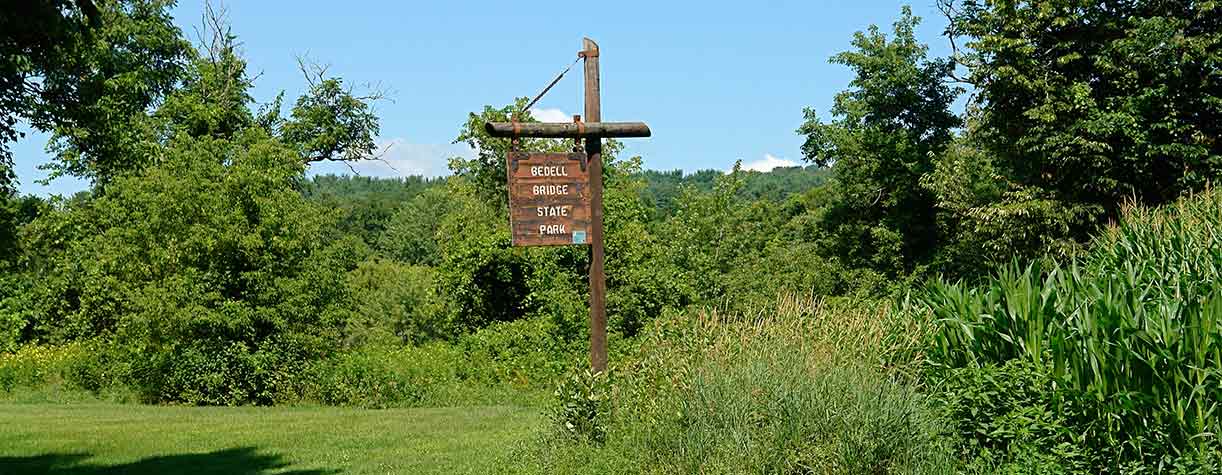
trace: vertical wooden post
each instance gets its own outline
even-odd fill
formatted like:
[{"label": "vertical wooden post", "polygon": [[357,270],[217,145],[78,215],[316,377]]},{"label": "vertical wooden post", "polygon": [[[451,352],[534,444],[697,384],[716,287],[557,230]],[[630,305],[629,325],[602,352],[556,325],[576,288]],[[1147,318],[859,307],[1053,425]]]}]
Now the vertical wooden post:
[{"label": "vertical wooden post", "polygon": [[[606,321],[605,308],[604,241],[603,235],[602,174],[601,154],[602,150],[601,138],[591,137],[586,139],[586,150],[589,162],[591,208],[591,230],[590,234],[592,254],[589,272],[590,302],[590,335],[591,367],[594,372],[605,372],[607,363]],[[583,49],[585,81],[584,112],[586,123],[596,123],[601,121],[600,103],[599,46],[591,39],[583,38]]]}]

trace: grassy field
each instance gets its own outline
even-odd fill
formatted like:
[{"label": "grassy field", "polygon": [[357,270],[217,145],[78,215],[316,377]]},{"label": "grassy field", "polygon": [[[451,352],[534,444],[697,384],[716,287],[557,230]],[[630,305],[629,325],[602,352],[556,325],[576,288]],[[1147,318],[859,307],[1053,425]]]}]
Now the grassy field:
[{"label": "grassy field", "polygon": [[182,473],[251,475],[274,474],[407,474],[496,473],[495,463],[517,442],[526,439],[539,423],[538,409],[506,406],[485,407],[371,410],[334,408],[176,407],[106,404],[62,405],[34,404],[0,404],[0,475],[51,474],[149,474]]}]

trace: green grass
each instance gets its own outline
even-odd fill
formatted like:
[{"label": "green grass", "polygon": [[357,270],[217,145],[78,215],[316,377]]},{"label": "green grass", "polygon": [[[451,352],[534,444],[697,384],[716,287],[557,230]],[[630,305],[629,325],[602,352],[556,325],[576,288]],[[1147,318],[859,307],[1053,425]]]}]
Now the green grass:
[{"label": "green grass", "polygon": [[109,404],[0,404],[0,475],[51,474],[161,474],[165,473],[228,474],[418,474],[493,473],[509,448],[528,437],[540,424],[537,408],[503,406],[377,410],[300,407],[175,407]]}]

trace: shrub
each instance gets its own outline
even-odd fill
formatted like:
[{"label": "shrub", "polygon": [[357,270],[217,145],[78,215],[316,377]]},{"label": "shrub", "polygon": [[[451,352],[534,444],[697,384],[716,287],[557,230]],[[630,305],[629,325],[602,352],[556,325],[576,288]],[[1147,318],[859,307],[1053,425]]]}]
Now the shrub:
[{"label": "shrub", "polygon": [[384,260],[368,260],[358,265],[348,276],[348,285],[352,288],[356,308],[345,329],[345,346],[349,348],[365,344],[420,343],[451,334],[451,329],[446,321],[446,303],[437,290],[433,268],[421,266],[411,266]]},{"label": "shrub", "polygon": [[1091,430],[1091,402],[1058,385],[1056,379],[1024,360],[1014,360],[1002,366],[969,367],[946,370],[931,389],[932,396],[956,425],[956,431],[961,440],[960,454],[979,470],[988,473],[1092,473],[1089,468],[1103,461],[1086,439]]},{"label": "shrub", "polygon": [[589,368],[582,371],[576,371],[566,378],[562,378],[553,394],[556,400],[549,413],[549,420],[562,433],[576,440],[602,444],[605,440],[610,408],[610,386],[608,374],[603,372],[594,373]]},{"label": "shrub", "polygon": [[38,218],[23,230],[23,241],[35,256],[26,268],[32,284],[20,310],[36,316],[31,337],[36,341],[56,342],[98,337],[122,346],[133,364],[130,379],[146,401],[203,404],[269,404],[305,361],[320,358],[339,348],[342,325],[348,321],[353,306],[345,275],[360,259],[361,244],[352,238],[336,238],[328,231],[335,226],[334,215],[307,201],[296,188],[305,170],[298,154],[256,128],[227,139],[177,137],[166,146],[165,155],[155,166],[114,179],[98,197]]},{"label": "shrub", "polygon": [[522,386],[545,388],[558,377],[582,360],[580,343],[567,341],[562,337],[564,329],[545,316],[538,316],[527,319],[496,324],[459,338],[456,344],[463,354],[464,362],[457,371],[460,378],[492,383],[506,382]]},{"label": "shrub", "polygon": [[330,405],[355,406],[374,408],[415,405],[422,399],[424,389],[421,384],[396,365],[396,361],[385,350],[361,349],[313,364],[308,372],[311,376],[306,383],[308,399]]},{"label": "shrub", "polygon": [[124,375],[122,363],[109,345],[98,341],[77,341],[58,346],[46,345],[28,345],[8,354],[0,354],[0,392],[11,392],[18,388],[35,389],[45,387],[63,387],[95,393],[121,385]]},{"label": "shrub", "polygon": [[371,345],[310,363],[278,397],[277,402],[294,403],[307,403],[374,408],[401,407],[432,407],[509,404],[530,404],[540,399],[541,387],[516,384],[512,381],[490,379],[489,373],[479,372],[477,367],[486,362],[474,362],[462,347],[448,342],[433,342],[416,346],[391,346]]}]

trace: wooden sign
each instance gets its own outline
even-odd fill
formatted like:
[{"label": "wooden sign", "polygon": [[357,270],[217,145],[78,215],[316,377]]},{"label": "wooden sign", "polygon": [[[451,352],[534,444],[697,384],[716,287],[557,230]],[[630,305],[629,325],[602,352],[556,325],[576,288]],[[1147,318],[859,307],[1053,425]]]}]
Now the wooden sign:
[{"label": "wooden sign", "polygon": [[592,214],[588,162],[586,153],[538,153],[508,152],[507,167],[512,245],[517,246],[580,245],[590,245]]},{"label": "wooden sign", "polygon": [[[513,246],[580,244],[590,244],[589,286],[590,290],[590,346],[591,368],[596,372],[606,371],[607,353],[602,196],[602,138],[625,137],[649,137],[651,133],[648,125],[638,122],[603,123],[601,118],[599,66],[599,46],[592,40],[585,38],[578,56],[585,61],[584,110],[587,122],[582,124],[576,115],[573,123],[485,122],[485,130],[493,137],[517,138],[522,137],[571,138],[582,140],[586,153],[533,154],[510,152],[508,156],[507,173]],[[563,72],[526,106],[526,111],[563,76]]]}]

